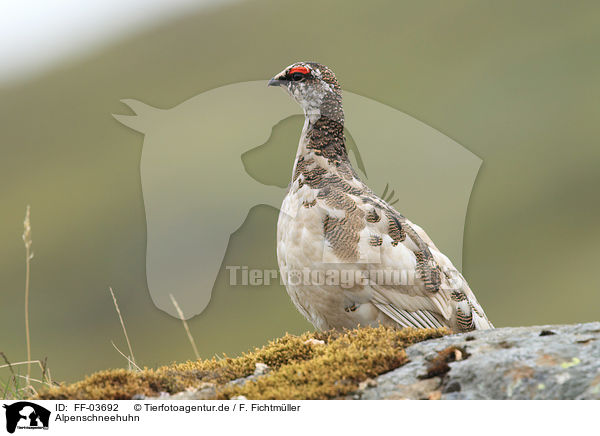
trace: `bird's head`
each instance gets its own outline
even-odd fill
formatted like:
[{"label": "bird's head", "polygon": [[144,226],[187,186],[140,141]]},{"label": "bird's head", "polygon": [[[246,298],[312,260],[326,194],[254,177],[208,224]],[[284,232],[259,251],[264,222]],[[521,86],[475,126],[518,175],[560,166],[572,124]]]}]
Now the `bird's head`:
[{"label": "bird's head", "polygon": [[269,86],[279,86],[287,90],[292,97],[299,103],[307,115],[317,114],[322,115],[330,115],[331,112],[336,112],[341,111],[341,91],[340,86],[333,72],[327,67],[321,64],[310,62],[298,62],[289,66],[272,78],[268,83]]}]

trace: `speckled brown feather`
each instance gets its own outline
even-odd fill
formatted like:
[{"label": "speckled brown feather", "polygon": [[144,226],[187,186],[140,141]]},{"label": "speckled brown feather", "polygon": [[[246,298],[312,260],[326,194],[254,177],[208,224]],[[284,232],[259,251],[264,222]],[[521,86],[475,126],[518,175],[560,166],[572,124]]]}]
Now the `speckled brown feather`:
[{"label": "speckled brown feather", "polygon": [[[304,109],[306,120],[297,155],[290,189],[283,204],[278,225],[278,258],[282,272],[291,269],[324,269],[324,261],[315,250],[320,240],[333,254],[337,263],[356,267],[357,272],[368,270],[372,266],[364,266],[361,250],[370,248],[373,253],[382,250],[383,261],[399,262],[398,267],[412,269],[417,280],[416,284],[387,287],[357,285],[347,290],[315,285],[287,285],[287,290],[298,309],[317,327],[323,329],[354,326],[360,323],[374,325],[378,323],[401,326],[430,327],[448,327],[460,331],[492,327],[462,276],[440,252],[422,229],[412,223],[369,189],[360,179],[350,163],[345,145],[344,124],[341,89],[331,70],[321,64],[301,62],[289,67],[273,79],[282,83]],[[297,82],[290,79],[287,72],[299,68],[305,72],[307,67],[310,73]],[[453,289],[453,276],[461,280]]]}]

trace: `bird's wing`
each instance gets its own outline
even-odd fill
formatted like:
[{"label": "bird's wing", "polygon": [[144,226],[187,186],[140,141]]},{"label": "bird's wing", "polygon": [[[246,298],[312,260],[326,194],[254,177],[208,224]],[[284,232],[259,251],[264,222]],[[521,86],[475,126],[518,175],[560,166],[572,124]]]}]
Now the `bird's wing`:
[{"label": "bird's wing", "polygon": [[[382,312],[400,325],[420,328],[445,326],[462,331],[492,327],[486,316],[464,278],[447,257],[440,252],[424,230],[407,219],[370,191],[367,195],[362,196],[365,225],[361,234],[359,251],[365,254],[369,261],[362,267],[369,272],[371,296],[371,302]],[[395,272],[400,274],[386,281],[385,273]],[[384,275],[383,280],[374,280],[377,274]]]}]

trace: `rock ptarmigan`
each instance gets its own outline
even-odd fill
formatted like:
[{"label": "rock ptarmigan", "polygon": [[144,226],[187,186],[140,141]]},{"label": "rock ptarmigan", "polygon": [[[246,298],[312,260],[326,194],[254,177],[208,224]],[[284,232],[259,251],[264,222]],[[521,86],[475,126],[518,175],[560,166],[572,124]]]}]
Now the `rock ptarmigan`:
[{"label": "rock ptarmigan", "polygon": [[298,62],[288,67],[268,82],[269,86],[281,86],[300,104],[306,116],[293,169],[291,184],[282,205],[277,226],[277,253],[279,266],[287,291],[298,310],[319,330],[383,324],[398,327],[434,328],[447,327],[457,332],[493,328],[467,283],[448,258],[439,251],[424,231],[399,213],[367,187],[352,168],[345,145],[341,88],[332,71],[324,65],[310,62]]}]

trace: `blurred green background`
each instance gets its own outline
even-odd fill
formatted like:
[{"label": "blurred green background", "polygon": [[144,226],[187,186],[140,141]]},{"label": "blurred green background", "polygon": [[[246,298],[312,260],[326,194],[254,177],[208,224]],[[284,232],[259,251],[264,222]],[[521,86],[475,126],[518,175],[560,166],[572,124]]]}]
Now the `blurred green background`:
[{"label": "blurred green background", "polygon": [[[597,191],[600,181],[600,4],[595,1],[568,2],[558,1],[316,1],[290,2],[259,0],[230,4],[185,16],[123,39],[69,61],[40,76],[0,88],[0,200],[0,272],[2,279],[0,302],[0,348],[13,362],[26,359],[23,309],[24,257],[22,222],[27,203],[32,206],[33,252],[30,318],[33,358],[47,358],[54,379],[72,381],[98,369],[127,366],[110,342],[126,349],[108,287],[114,287],[139,364],[153,366],[194,357],[180,322],[157,309],[150,300],[145,279],[145,222],[139,167],[143,136],[114,121],[110,114],[128,112],[118,100],[131,96],[158,108],[170,108],[206,90],[241,81],[266,79],[296,60],[315,60],[332,67],[345,89],[392,106],[441,131],[484,160],[470,200],[465,232],[463,272],[495,326],[582,322],[599,319],[598,243],[600,239],[600,204]],[[287,332],[298,333],[312,328],[295,309],[281,285],[258,288],[228,287],[228,271],[222,270],[208,308],[189,323],[203,358],[222,353],[234,355]],[[253,208],[243,226],[232,236],[224,265],[247,265],[249,252],[257,267],[274,268],[276,209],[261,206]],[[302,120],[293,118],[283,124],[270,140],[295,149]],[[400,201],[396,206],[402,211],[402,187],[396,187]],[[247,155],[247,166],[262,161]]]}]

